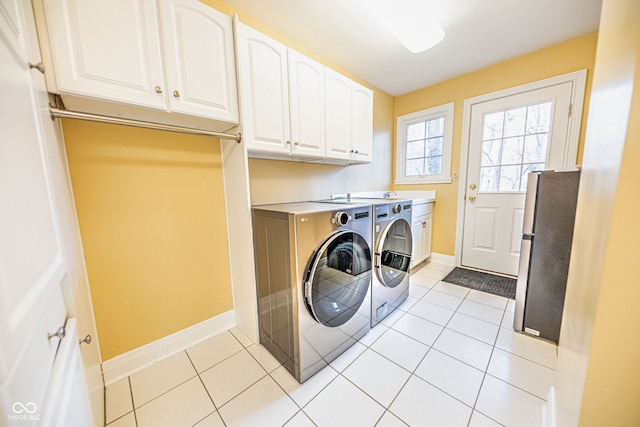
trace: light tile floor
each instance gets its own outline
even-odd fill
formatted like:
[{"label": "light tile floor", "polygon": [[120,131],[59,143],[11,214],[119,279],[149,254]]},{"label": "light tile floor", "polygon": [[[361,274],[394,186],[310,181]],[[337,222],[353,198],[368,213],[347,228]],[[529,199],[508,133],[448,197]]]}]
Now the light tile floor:
[{"label": "light tile floor", "polygon": [[109,386],[106,392],[106,415],[108,427],[255,426],[465,426],[540,426],[544,400],[554,378],[557,350],[554,344],[516,333],[512,329],[514,301],[442,282],[450,267],[431,263],[416,272],[411,276],[410,295],[402,306],[331,364],[301,385],[261,346],[256,346],[236,328],[229,330],[168,358]]}]

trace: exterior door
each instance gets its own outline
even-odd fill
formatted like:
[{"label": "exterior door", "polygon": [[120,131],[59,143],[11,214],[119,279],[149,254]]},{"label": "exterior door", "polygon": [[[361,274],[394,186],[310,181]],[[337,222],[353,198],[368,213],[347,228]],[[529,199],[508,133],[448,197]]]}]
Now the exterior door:
[{"label": "exterior door", "polygon": [[357,314],[359,308],[366,300],[370,286],[372,261],[370,248],[366,241],[360,234],[350,231],[340,231],[329,237],[313,255],[304,281],[305,285],[305,297],[307,306],[315,320],[324,325],[332,327],[341,326]]},{"label": "exterior door", "polygon": [[[96,420],[102,421],[104,388],[100,388],[95,400],[97,409],[93,423],[76,327],[76,319],[71,315],[84,316],[87,301],[77,298],[84,291],[77,287],[75,268],[79,260],[68,257],[67,212],[59,208],[65,199],[60,197],[69,184],[60,173],[63,169],[52,123],[46,111],[47,97],[43,75],[26,65],[40,61],[31,2],[11,2],[17,7],[15,15],[0,14],[14,18],[8,27],[3,21],[0,27],[0,89],[7,98],[0,108],[0,223],[0,425],[94,425]],[[74,380],[64,382],[61,378]]]},{"label": "exterior door", "polygon": [[550,169],[563,171],[573,82],[565,82],[560,84],[476,104],[471,109],[469,145],[461,265],[511,275],[517,275],[527,179],[529,172]]}]

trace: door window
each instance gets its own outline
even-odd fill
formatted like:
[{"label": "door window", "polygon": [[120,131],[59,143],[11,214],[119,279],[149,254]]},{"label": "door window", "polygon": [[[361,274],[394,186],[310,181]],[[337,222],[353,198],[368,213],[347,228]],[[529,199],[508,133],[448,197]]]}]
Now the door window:
[{"label": "door window", "polygon": [[380,254],[379,265],[376,269],[377,276],[383,285],[393,288],[399,285],[409,273],[409,268],[411,259],[412,243],[412,236],[411,227],[407,221],[403,219],[397,219],[390,223],[381,235],[379,244],[380,250]]},{"label": "door window", "polygon": [[371,279],[371,251],[365,239],[357,233],[348,231],[342,231],[333,235],[324,242],[311,258],[305,279],[305,294],[307,306],[315,319],[324,325],[334,327],[344,324],[355,315],[367,296]]},{"label": "door window", "polygon": [[546,102],[538,104],[485,114],[483,120],[481,163],[480,167],[479,192],[522,192],[526,191],[528,173],[545,169],[548,156],[549,137],[551,129],[553,102]]}]

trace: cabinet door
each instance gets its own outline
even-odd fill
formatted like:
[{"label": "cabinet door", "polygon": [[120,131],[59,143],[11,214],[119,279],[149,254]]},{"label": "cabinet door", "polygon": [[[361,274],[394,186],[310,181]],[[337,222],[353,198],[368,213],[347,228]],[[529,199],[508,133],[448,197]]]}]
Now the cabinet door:
[{"label": "cabinet door", "polygon": [[373,91],[357,83],[352,82],[352,157],[353,162],[372,162],[373,140]]},{"label": "cabinet door", "polygon": [[351,160],[352,119],[351,96],[351,80],[330,69],[325,68],[325,100],[326,158]]},{"label": "cabinet door", "polygon": [[98,98],[161,109],[166,109],[162,68],[156,6],[154,0],[45,0],[44,4],[58,92]]},{"label": "cabinet door", "polygon": [[432,228],[432,214],[428,214],[422,218],[424,219],[421,224],[422,228],[422,233],[420,243],[420,259],[423,260],[429,258],[431,255]]},{"label": "cabinet door", "polygon": [[422,244],[423,237],[422,226],[422,221],[424,217],[420,216],[422,217],[413,218],[411,227],[412,231],[412,244],[411,263],[411,267],[413,267],[421,262],[420,255],[420,251]]},{"label": "cabinet door", "polygon": [[196,0],[160,0],[160,6],[167,79],[167,93],[171,111],[212,118],[238,123],[235,66],[231,18]]},{"label": "cabinet door", "polygon": [[237,45],[241,115],[243,127],[243,139],[249,151],[286,154],[290,154],[289,111],[287,65],[287,47],[243,24],[237,22]]},{"label": "cabinet door", "polygon": [[288,55],[290,117],[292,148],[292,154],[308,157],[322,158],[325,154],[324,88],[324,66],[289,48]]},{"label": "cabinet door", "polygon": [[25,40],[24,38],[23,29],[20,24],[20,0],[0,0],[0,34],[4,35],[12,49],[16,50],[16,54],[21,55],[26,52]]}]

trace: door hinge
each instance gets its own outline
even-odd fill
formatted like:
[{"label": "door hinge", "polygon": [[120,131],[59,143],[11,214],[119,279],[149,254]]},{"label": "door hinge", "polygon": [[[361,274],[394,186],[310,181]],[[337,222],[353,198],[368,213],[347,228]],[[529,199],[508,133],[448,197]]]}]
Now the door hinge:
[{"label": "door hinge", "polygon": [[571,117],[572,115],[573,105],[571,102],[568,109],[568,116]]}]

